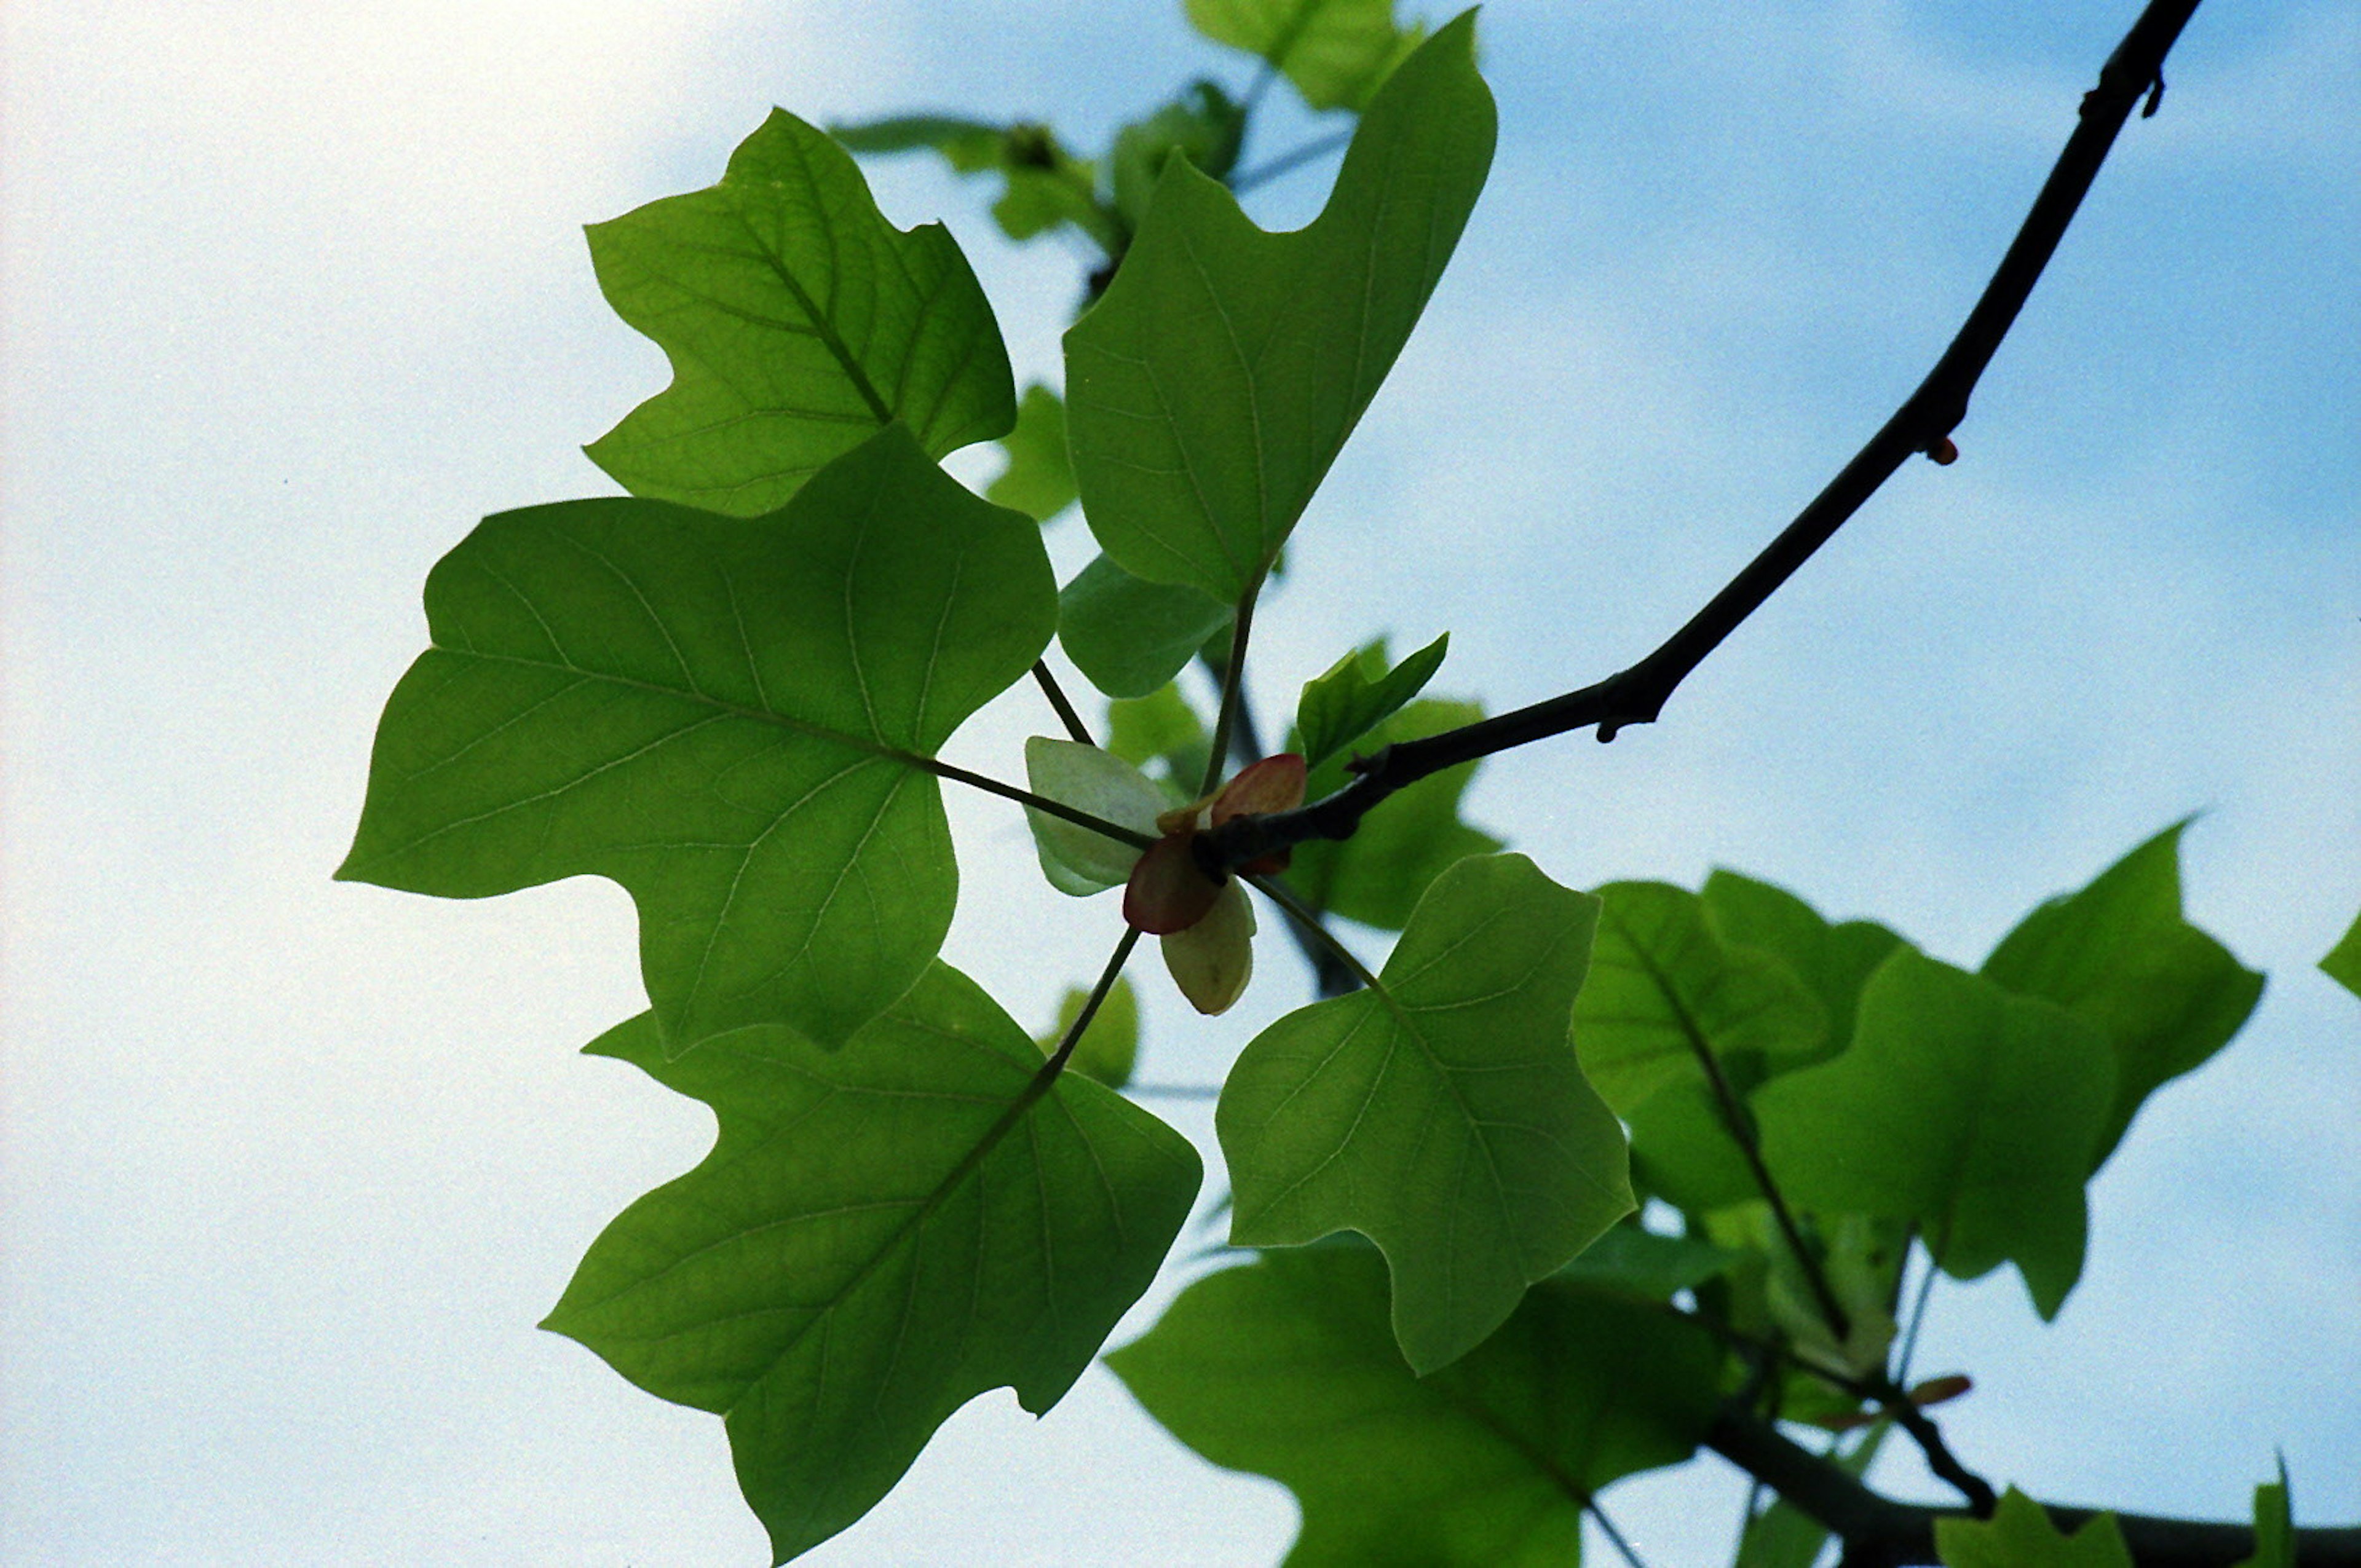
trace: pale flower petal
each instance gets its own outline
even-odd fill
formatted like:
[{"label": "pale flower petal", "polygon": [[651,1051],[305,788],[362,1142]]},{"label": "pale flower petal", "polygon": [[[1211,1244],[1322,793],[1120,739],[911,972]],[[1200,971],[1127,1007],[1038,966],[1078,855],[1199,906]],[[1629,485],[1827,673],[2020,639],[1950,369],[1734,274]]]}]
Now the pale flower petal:
[{"label": "pale flower petal", "polygon": [[1159,938],[1167,967],[1179,989],[1199,1012],[1210,1015],[1224,1013],[1243,993],[1252,974],[1252,940],[1257,922],[1243,883],[1235,879],[1226,883],[1204,917],[1188,928]]}]

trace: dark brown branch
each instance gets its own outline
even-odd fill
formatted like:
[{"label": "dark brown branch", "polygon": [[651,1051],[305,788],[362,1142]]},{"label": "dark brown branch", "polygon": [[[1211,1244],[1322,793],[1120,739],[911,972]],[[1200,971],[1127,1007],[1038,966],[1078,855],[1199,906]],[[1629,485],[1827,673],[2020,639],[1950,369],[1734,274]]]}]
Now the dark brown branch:
[{"label": "dark brown branch", "polygon": [[1637,663],[1602,681],[1512,712],[1422,740],[1397,743],[1355,763],[1358,776],[1341,792],[1293,812],[1239,818],[1196,839],[1201,861],[1231,867],[1308,839],[1347,838],[1366,813],[1396,790],[1444,769],[1546,738],[1593,726],[1603,742],[1625,726],[1653,722],[1684,679],[1805,563],[1916,453],[1948,461],[1957,454],[1949,435],[1964,419],[1971,393],[2067,230],[2124,124],[2146,94],[2152,104],[2165,59],[2199,0],[2151,0],[2103,68],[2097,86],[2082,98],[2079,122],[1982,295],[1926,379],[1853,458],[1768,546],[1665,642]]}]

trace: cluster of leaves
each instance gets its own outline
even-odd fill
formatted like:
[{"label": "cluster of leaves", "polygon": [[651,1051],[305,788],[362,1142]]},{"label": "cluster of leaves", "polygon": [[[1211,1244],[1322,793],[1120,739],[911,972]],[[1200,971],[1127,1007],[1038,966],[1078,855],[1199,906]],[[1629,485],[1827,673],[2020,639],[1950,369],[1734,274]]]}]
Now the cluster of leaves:
[{"label": "cluster of leaves", "polygon": [[[346,876],[458,898],[598,873],[631,893],[651,1009],[588,1046],[714,1109],[713,1152],[609,1225],[548,1319],[644,1389],[724,1416],[741,1483],[783,1562],[859,1519],[964,1400],[1003,1384],[1038,1412],[1064,1394],[1162,1265],[1202,1177],[1191,1145],[1126,1096],[1139,1010],[1123,970],[1138,919],[1043,1041],[937,956],[960,890],[939,791],[946,779],[1026,806],[1053,885],[1084,897],[1122,883],[1251,746],[1244,710],[1248,629],[1299,519],[1421,313],[1485,179],[1493,122],[1466,16],[1427,37],[1367,0],[1189,0],[1201,30],[1261,58],[1265,78],[1238,96],[1201,82],[1082,160],[1043,127],[925,117],[824,132],[774,112],[710,189],[660,201],[589,231],[608,299],[671,356],[674,381],[588,450],[631,494],[490,517],[436,567],[425,588],[431,642],[389,702]],[[1315,944],[1331,918],[1400,936],[1375,973],[1331,945],[1356,988],[1283,1016],[1243,1048],[1216,1115],[1236,1245],[1258,1255],[1199,1281],[1113,1365],[1157,1418],[1212,1459],[1283,1480],[1305,1508],[1293,1562],[1572,1562],[1585,1508],[1618,1476],[1686,1460],[1726,1402],[1870,1433],[1843,1453],[1861,1464],[1909,1396],[1893,1343],[1909,1259],[1964,1279],[2010,1262],[2049,1316],[2081,1273],[2087,1185],[2149,1092],[2217,1051],[2252,1009],[2262,981],[2180,916],[2176,827],[2023,923],[1973,974],[1746,877],[1568,890],[1458,815],[1470,763],[1404,788],[1348,840],[1302,845],[1286,879],[1256,878]],[[1004,184],[994,214],[1015,238],[1070,229],[1101,247],[1104,290],[1066,336],[1066,393],[1014,388],[1006,349],[968,263],[942,228],[894,229],[845,150],[928,149]],[[1315,798],[1343,784],[1354,752],[1466,725],[1473,704],[1421,696],[1444,658],[1442,641],[1395,664],[1381,641],[1349,652],[1301,695],[1290,746]],[[1274,75],[1356,124],[1327,207],[1302,231],[1263,232],[1229,189],[1257,95]],[[1037,742],[1025,786],[953,767],[938,753],[966,718],[1031,673],[1074,738]],[[1077,500],[1102,554],[1060,587],[1040,532]],[[1111,703],[1095,749],[1043,662],[1052,639]],[[1820,1537],[1774,1508],[1748,1530],[1747,1562],[1806,1563]],[[979,441],[1000,441],[1009,466],[980,499],[937,465]],[[1210,718],[1177,680],[1196,660],[1220,685]]]}]

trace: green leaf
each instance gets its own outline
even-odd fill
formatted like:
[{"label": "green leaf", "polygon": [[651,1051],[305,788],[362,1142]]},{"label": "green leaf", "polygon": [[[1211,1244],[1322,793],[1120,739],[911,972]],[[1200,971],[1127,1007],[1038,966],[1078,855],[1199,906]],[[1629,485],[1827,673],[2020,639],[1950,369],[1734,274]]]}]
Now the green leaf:
[{"label": "green leaf", "polygon": [[1202,779],[1205,749],[1211,741],[1203,721],[1173,683],[1169,683],[1142,697],[1115,699],[1108,705],[1107,750],[1145,770],[1151,762],[1160,762],[1179,772],[1178,762],[1193,757],[1198,766],[1189,771],[1194,778]]},{"label": "green leaf", "polygon": [[1529,1284],[1558,1269],[1632,1207],[1622,1131],[1584,1079],[1565,1037],[1566,1017],[1587,965],[1598,901],[1554,883],[1521,855],[1463,860],[1431,886],[1373,987],[1289,1014],[1247,1045],[1223,1088],[1215,1122],[1235,1190],[1232,1239],[1235,1245],[1297,1245],[1349,1227],[1382,1248],[1395,1278],[1394,1324],[1405,1355],[1422,1375],[1464,1354],[1506,1319]]},{"label": "green leaf", "polygon": [[2318,966],[2322,970],[2356,995],[2361,995],[2361,915],[2356,920],[2327,955],[2321,959]]},{"label": "green leaf", "polygon": [[1938,1556],[1948,1568],[2135,1568],[2113,1513],[2101,1513],[2092,1518],[2070,1537],[2059,1531],[2040,1505],[2011,1486],[1990,1521],[1955,1516],[1937,1519],[1935,1530]]},{"label": "green leaf", "polygon": [[[1780,887],[1719,868],[1708,879],[1700,894],[1707,922],[1724,943],[1762,949],[1783,960],[1822,1001],[1828,1022],[1828,1036],[1819,1055],[1838,1056],[1850,1040],[1860,990],[1879,963],[1905,941],[1895,932],[1870,921],[1850,921],[1831,925],[1802,900]],[[1806,1066],[1811,1058],[1781,1057],[1783,1064]]]},{"label": "green leaf", "polygon": [[1300,696],[1295,722],[1298,746],[1309,767],[1316,768],[1368,732],[1414,697],[1433,677],[1447,653],[1447,632],[1389,671],[1385,641],[1380,640],[1346,655],[1323,674],[1304,685]]},{"label": "green leaf", "polygon": [[883,218],[849,155],[825,134],[780,110],[733,154],[722,181],[708,190],[660,200],[588,231],[599,284],[620,316],[665,349],[674,382],[586,450],[598,464],[633,493],[747,517],[778,509],[822,466],[898,419],[932,457],[1006,433],[1015,420],[1015,396],[1006,353],[988,303],[958,246],[939,224],[899,232]]},{"label": "green leaf", "polygon": [[[1116,1090],[1128,1083],[1136,1064],[1140,1029],[1139,1008],[1136,992],[1127,978],[1118,977],[1069,1057],[1068,1069]],[[1087,988],[1069,988],[1060,1003],[1055,1026],[1037,1042],[1045,1056],[1052,1053],[1080,1014],[1090,993]]]},{"label": "green leaf", "polygon": [[2257,1551],[2233,1568],[2299,1568],[2291,1511],[2291,1492],[2283,1454],[2278,1461],[2278,1480],[2256,1486],[2252,1498]]},{"label": "green leaf", "polygon": [[976,499],[927,459],[896,425],[826,468],[778,515],[748,521],[621,498],[564,503],[491,517],[434,568],[424,596],[433,643],[395,690],[379,728],[360,829],[339,876],[445,896],[481,897],[588,872],[613,878],[635,898],[647,991],[673,1050],[741,1024],[783,1021],[824,1042],[841,1041],[910,986],[932,959],[951,918],[958,880],[930,755],[966,717],[1028,670],[1053,624],[1052,579],[1037,526]]},{"label": "green leaf", "polygon": [[2184,819],[2138,847],[2081,891],[2045,903],[2005,937],[1982,966],[1982,974],[2013,992],[2056,1002],[2101,1031],[2114,1050],[2117,1069],[2113,1110],[2092,1156],[2092,1170],[2106,1160],[2146,1097],[2165,1082],[2204,1063],[2234,1036],[2257,1003],[2265,977],[2242,967],[2225,947],[2183,919],[2178,850]]},{"label": "green leaf", "polygon": [[1975,1278],[2005,1260],[2015,1260],[2043,1318],[2053,1318],[2081,1272],[2087,1225],[2083,1185],[2114,1096],[2114,1058],[2098,1030],[2054,1003],[2019,995],[1912,951],[1900,950],[1879,969],[1862,992],[1855,1040],[1844,1057],[1772,1080],[1753,1095],[1764,1161],[1789,1199],[1809,1209],[1917,1222],[1938,1263],[1956,1277]]},{"label": "green leaf", "polygon": [[1193,82],[1180,96],[1146,118],[1123,126],[1115,136],[1109,159],[1113,203],[1121,219],[1137,230],[1148,207],[1150,195],[1167,163],[1176,155],[1185,157],[1195,168],[1217,181],[1228,176],[1235,162],[1244,126],[1244,111],[1213,82],[1202,80]]},{"label": "green leaf", "polygon": [[1619,1292],[1661,1301],[1714,1277],[1736,1260],[1739,1255],[1697,1237],[1657,1234],[1629,1222],[1611,1225],[1597,1241],[1550,1277],[1559,1282]]},{"label": "green leaf", "polygon": [[1702,1080],[1702,1057],[1709,1054],[1742,1091],[1761,1077],[1763,1058],[1806,1058],[1819,1049],[1828,1031],[1826,1010],[1791,969],[1767,952],[1723,943],[1707,920],[1699,895],[1662,883],[1621,882],[1597,889],[1604,903],[1593,973],[1575,1008],[1574,1036],[1586,1072],[1618,1114],[1628,1114],[1671,1084]]},{"label": "green leaf", "polygon": [[[1746,1521],[1733,1568],[1812,1568],[1831,1535],[1828,1528],[1780,1496],[1765,1509]],[[1857,1480],[1865,1476],[1891,1428],[1891,1422],[1876,1421],[1848,1448],[1840,1442],[1831,1444],[1827,1460]]]},{"label": "green leaf", "polygon": [[[1459,803],[1477,764],[1470,762],[1428,776],[1395,793],[1364,818],[1353,837],[1345,840],[1312,840],[1294,849],[1290,883],[1313,907],[1383,929],[1400,930],[1425,891],[1445,871],[1465,859],[1499,850],[1500,840],[1459,820]],[[1482,718],[1482,709],[1472,703],[1428,699],[1411,703],[1365,737],[1371,750],[1461,727]],[[1306,799],[1316,800],[1344,786],[1348,777],[1341,757],[1333,757],[1307,781]]]},{"label": "green leaf", "polygon": [[899,1479],[935,1429],[974,1395],[1005,1383],[1037,1414],[1060,1399],[1158,1269],[1197,1191],[1202,1167],[1185,1138],[1101,1086],[1067,1073],[1047,1081],[1037,1047],[972,981],[939,964],[876,1021],[834,1052],[775,1025],[738,1030],[670,1062],[646,1014],[594,1041],[590,1052],[621,1058],[716,1112],[719,1139],[697,1168],[633,1202],[596,1241],[544,1326],[585,1343],[631,1382],[661,1398],[724,1415],[741,1486],[783,1562],[853,1523]]},{"label": "green leaf", "polygon": [[831,125],[828,133],[841,146],[854,154],[894,154],[919,150],[936,150],[960,172],[973,172],[996,164],[999,146],[1007,132],[1003,126],[965,117],[924,114],[891,116],[862,122]]},{"label": "green leaf", "polygon": [[1101,554],[1063,587],[1060,595],[1060,641],[1069,658],[1099,690],[1113,697],[1141,697],[1170,683],[1208,641],[1231,624],[1232,609],[1186,586],[1148,582],[1132,576]]},{"label": "green leaf", "polygon": [[1422,38],[1422,28],[1403,29],[1395,23],[1393,0],[1188,0],[1187,14],[1192,26],[1208,38],[1257,56],[1283,72],[1314,111],[1361,107]]},{"label": "green leaf", "polygon": [[1579,1561],[1581,1513],[1587,1497],[1620,1476],[1687,1460],[1714,1415],[1721,1352],[1706,1332],[1652,1307],[1554,1286],[1535,1288],[1500,1331],[1452,1366],[1419,1377],[1402,1363],[1387,1327],[1387,1279],[1381,1260],[1362,1249],[1322,1247],[1272,1254],[1197,1281],[1148,1335],[1106,1358],[1148,1411],[1213,1464],[1277,1478],[1297,1495],[1303,1520],[1286,1567],[1556,1568]]},{"label": "green leaf", "polygon": [[[1633,1173],[1646,1191],[1687,1212],[1698,1214],[1761,1198],[1761,1187],[1728,1125],[1727,1113],[1700,1071],[1669,1082],[1623,1114],[1631,1136]],[[1577,1000],[1576,1037],[1581,1043],[1581,1003]]]},{"label": "green leaf", "polygon": [[[1133,765],[1104,750],[1076,742],[1036,736],[1026,741],[1027,778],[1032,792],[1152,839],[1161,836],[1155,818],[1166,806],[1163,794]],[[1142,852],[1139,848],[1069,820],[1028,806],[1026,811],[1045,877],[1061,892],[1082,897],[1125,884]]]},{"label": "green leaf", "polygon": [[985,497],[995,504],[1016,510],[1045,524],[1073,503],[1077,495],[1065,447],[1063,405],[1055,391],[1037,382],[1026,388],[1017,408],[1015,427],[1000,440],[1008,458],[1007,467],[986,487]]},{"label": "green leaf", "polygon": [[1472,16],[1462,16],[1400,67],[1362,119],[1326,208],[1306,229],[1269,235],[1247,220],[1225,188],[1179,159],[1168,165],[1147,218],[1105,294],[1066,335],[1069,442],[1086,516],[1104,550],[1132,575],[1153,582],[1190,584],[1233,606],[1261,580],[1397,355],[1437,280],[1484,180],[1495,136],[1492,100],[1472,64]]}]

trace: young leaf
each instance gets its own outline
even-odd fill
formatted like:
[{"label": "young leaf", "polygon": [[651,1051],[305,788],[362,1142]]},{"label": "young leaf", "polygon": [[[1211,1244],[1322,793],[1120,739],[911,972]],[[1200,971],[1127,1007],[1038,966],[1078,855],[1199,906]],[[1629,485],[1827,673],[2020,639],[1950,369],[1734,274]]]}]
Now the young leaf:
[{"label": "young leaf", "polygon": [[2319,969],[2356,995],[2361,995],[2361,915],[2356,920],[2335,945],[2319,962]]},{"label": "young leaf", "polygon": [[784,1562],[854,1522],[897,1481],[938,1426],[976,1394],[1005,1383],[1038,1415],[1060,1398],[1159,1266],[1197,1191],[1202,1167],[1186,1139],[1101,1086],[1067,1073],[1047,1081],[1037,1046],[972,982],[939,963],[877,1020],[833,1052],[775,1025],[740,1029],[672,1062],[648,1014],[611,1030],[588,1050],[630,1061],[668,1087],[711,1105],[719,1124],[714,1150],[691,1172],[636,1201],[600,1234],[544,1326],[585,1343],[631,1381],[658,1397],[724,1415],[741,1486]]},{"label": "young leaf", "polygon": [[479,897],[590,872],[629,888],[639,909],[645,983],[672,1050],[746,1023],[785,1021],[827,1044],[842,1040],[911,985],[934,956],[951,917],[958,883],[937,783],[922,764],[968,715],[1024,674],[1045,644],[1053,620],[1052,578],[1037,526],[977,499],[943,474],[896,424],[826,468],[779,515],[743,521],[650,501],[600,499],[491,517],[437,565],[425,588],[432,647],[402,678],[380,724],[361,824],[340,876],[442,896]]},{"label": "young leaf", "polygon": [[1388,671],[1384,640],[1348,654],[1301,689],[1296,714],[1297,748],[1313,769],[1357,740],[1414,697],[1433,677],[1447,653],[1447,632]]},{"label": "young leaf", "polygon": [[1965,1517],[1939,1518],[1935,1526],[1938,1556],[1948,1568],[2136,1568],[2113,1514],[2103,1513],[2094,1516],[2070,1537],[2059,1530],[2040,1505],[2011,1486],[2001,1499],[1996,1512],[1989,1521]]},{"label": "young leaf", "polygon": [[1116,134],[1109,159],[1112,202],[1120,217],[1136,230],[1146,214],[1153,188],[1168,162],[1176,156],[1185,156],[1199,170],[1218,181],[1227,176],[1235,161],[1244,125],[1244,111],[1214,82],[1201,80],[1191,83],[1182,95],[1146,118],[1124,126]]},{"label": "young leaf", "polygon": [[2291,1511],[2291,1494],[2284,1455],[2279,1459],[2277,1481],[2257,1486],[2253,1492],[2253,1512],[2257,1548],[2254,1553],[2233,1568],[2299,1568]]},{"label": "young leaf", "polygon": [[1488,168],[1495,131],[1491,97],[1474,70],[1472,14],[1445,27],[1397,71],[1362,119],[1326,208],[1306,229],[1269,235],[1246,219],[1229,192],[1180,159],[1168,164],[1147,219],[1104,297],[1066,334],[1069,442],[1086,516],[1104,550],[1134,576],[1191,585],[1232,606],[1260,581],[1402,345],[1446,262]]},{"label": "young leaf", "polygon": [[2101,1031],[2114,1052],[2117,1069],[2114,1106],[2092,1156],[2093,1170],[2109,1156],[2144,1100],[2161,1084],[2201,1065],[2229,1041],[2257,1004],[2265,977],[2240,965],[2226,948],[2183,918],[2177,845],[2187,821],[2173,826],[2136,849],[2083,889],[2042,905],[2004,938],[1982,966],[1982,975],[2015,992],[2053,1000]]},{"label": "young leaf", "polygon": [[620,316],[664,348],[675,380],[586,450],[594,461],[635,494],[747,517],[775,510],[820,466],[896,419],[908,425],[931,457],[1009,431],[1016,402],[1006,352],[988,303],[958,246],[939,224],[899,232],[881,215],[851,157],[823,132],[776,110],[733,155],[721,182],[702,192],[662,199],[588,231],[599,284]]},{"label": "young leaf", "polygon": [[1000,441],[1008,456],[1007,467],[986,487],[985,498],[996,504],[1022,511],[1045,524],[1073,503],[1077,496],[1065,446],[1063,406],[1056,392],[1041,383],[1029,384],[1019,400],[1015,427]]},{"label": "young leaf", "polygon": [[1992,982],[1904,949],[1883,963],[1863,990],[1855,1040],[1844,1057],[1771,1080],[1752,1096],[1764,1160],[1788,1199],[1807,1208],[1917,1222],[1938,1264],[1956,1277],[1975,1278],[2005,1260],[2015,1260],[2043,1318],[2053,1318],[2081,1272],[2087,1225],[2083,1187],[2114,1095],[2114,1058],[2097,1029],[2052,1003],[2008,993]]},{"label": "young leaf", "polygon": [[[1107,750],[1144,770],[1152,762],[1162,764],[1176,778],[1186,774],[1191,791],[1201,779],[1210,738],[1203,721],[1173,684],[1169,683],[1143,697],[1115,699],[1108,704]],[[1180,765],[1191,760],[1197,764],[1192,770]]]},{"label": "young leaf", "polygon": [[1112,697],[1141,697],[1170,683],[1208,640],[1230,626],[1231,609],[1186,586],[1148,582],[1131,576],[1105,554],[1094,557],[1060,593],[1060,641],[1070,660],[1099,690]]},{"label": "young leaf", "polygon": [[[1309,841],[1296,848],[1289,879],[1298,893],[1316,908],[1383,929],[1400,930],[1428,887],[1449,867],[1470,857],[1493,853],[1502,847],[1499,839],[1459,820],[1459,802],[1477,765],[1472,762],[1428,776],[1397,792],[1366,817],[1350,839]],[[1411,703],[1366,737],[1369,749],[1438,733],[1481,718],[1481,708],[1471,703],[1428,699]],[[1307,783],[1306,798],[1317,799],[1345,785],[1347,777],[1341,759],[1334,756]]]},{"label": "young leaf", "polygon": [[[1096,747],[1043,737],[1031,737],[1025,745],[1028,783],[1032,792],[1153,839],[1160,835],[1156,817],[1166,806],[1163,793],[1129,763]],[[1071,895],[1086,896],[1126,883],[1141,855],[1140,848],[1060,817],[1027,806],[1027,813],[1045,875],[1054,887]]]},{"label": "young leaf", "polygon": [[1688,1459],[1713,1416],[1721,1352],[1706,1332],[1651,1307],[1554,1285],[1534,1288],[1499,1332],[1452,1366],[1418,1377],[1404,1364],[1388,1331],[1385,1265],[1365,1247],[1320,1247],[1271,1253],[1191,1285],[1148,1335],[1105,1358],[1151,1415],[1214,1464],[1271,1476],[1296,1493],[1303,1520],[1286,1568],[1357,1568],[1378,1563],[1429,1568],[1558,1568],[1579,1560],[1580,1517],[1589,1496],[1619,1477]]},{"label": "young leaf", "polygon": [[[1118,977],[1084,1030],[1068,1061],[1068,1069],[1115,1090],[1128,1083],[1136,1064],[1140,1028],[1139,1009],[1136,992],[1127,977]],[[1056,1024],[1049,1034],[1036,1041],[1045,1056],[1053,1053],[1091,994],[1085,988],[1069,988],[1060,1003]]]},{"label": "young leaf", "polygon": [[1394,0],[1188,0],[1187,13],[1191,25],[1206,37],[1260,57],[1287,77],[1313,110],[1359,109],[1422,38],[1422,29],[1398,27],[1393,16]]},{"label": "young leaf", "polygon": [[1463,1355],[1508,1317],[1529,1283],[1557,1270],[1632,1206],[1622,1130],[1583,1077],[1565,1038],[1566,1018],[1588,962],[1598,901],[1554,883],[1521,855],[1463,860],[1430,887],[1374,987],[1294,1012],[1265,1030],[1242,1053],[1222,1091],[1215,1123],[1235,1191],[1231,1239],[1237,1245],[1292,1245],[1350,1227],[1383,1249],[1393,1272],[1395,1332],[1411,1365],[1423,1375]]},{"label": "young leaf", "polygon": [[1806,1058],[1819,1048],[1827,1032],[1826,1010],[1785,964],[1764,951],[1724,944],[1708,924],[1697,894],[1661,883],[1623,882],[1598,888],[1604,905],[1591,979],[1576,1003],[1573,1033],[1586,1073],[1618,1113],[1629,1113],[1666,1086],[1698,1078],[1702,1053],[1723,1061],[1744,1053],[1758,1058]]},{"label": "young leaf", "polygon": [[[1821,999],[1828,1020],[1828,1038],[1817,1056],[1839,1055],[1850,1041],[1860,992],[1871,973],[1904,939],[1885,927],[1866,920],[1829,924],[1800,898],[1781,888],[1725,870],[1716,870],[1708,876],[1700,894],[1707,923],[1724,943],[1763,949],[1784,962]],[[1806,1066],[1811,1058],[1782,1058],[1783,1064]]]},{"label": "young leaf", "polygon": [[1089,162],[1071,157],[1047,126],[1025,122],[1004,126],[951,116],[919,115],[830,126],[830,135],[849,150],[860,154],[893,154],[918,150],[934,150],[958,174],[995,172],[1003,176],[1003,188],[991,211],[1008,237],[1022,242],[1064,225],[1072,225],[1109,251],[1121,247],[1122,230],[1098,201],[1095,172]]}]

